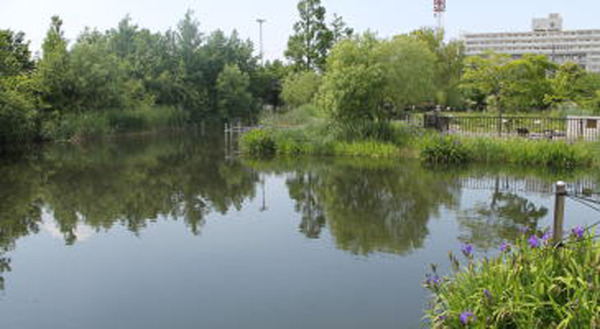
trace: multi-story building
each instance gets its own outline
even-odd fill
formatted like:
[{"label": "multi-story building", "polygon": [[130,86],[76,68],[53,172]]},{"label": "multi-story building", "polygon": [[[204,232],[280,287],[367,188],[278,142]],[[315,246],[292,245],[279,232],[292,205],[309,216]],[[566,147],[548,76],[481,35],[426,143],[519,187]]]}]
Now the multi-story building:
[{"label": "multi-story building", "polygon": [[563,30],[563,20],[559,14],[550,14],[548,18],[541,18],[533,19],[531,32],[481,33],[474,34],[468,33],[462,35],[465,45],[467,55],[479,55],[489,51],[508,54],[517,58],[529,53],[546,55],[551,60],[557,63],[574,62],[591,72],[600,72],[600,29],[588,30],[575,30],[567,31]]}]

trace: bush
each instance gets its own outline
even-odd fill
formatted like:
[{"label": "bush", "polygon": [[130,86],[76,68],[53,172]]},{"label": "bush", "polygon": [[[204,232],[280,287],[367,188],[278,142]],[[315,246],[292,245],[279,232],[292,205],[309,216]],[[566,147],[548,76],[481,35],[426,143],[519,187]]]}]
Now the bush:
[{"label": "bush", "polygon": [[241,136],[239,144],[241,152],[253,156],[271,156],[275,154],[277,149],[274,137],[272,132],[270,131],[260,129],[256,129],[246,133]]},{"label": "bush", "polygon": [[443,278],[439,277],[435,266],[423,285],[433,293],[432,305],[426,312],[426,316],[432,328],[600,328],[600,242],[594,241],[592,234],[580,227],[572,230],[571,234],[561,247],[556,248],[550,244],[548,232],[524,236],[513,245],[505,242],[500,247],[500,255],[494,258],[475,261],[473,255],[473,246],[463,245],[462,249],[468,263],[461,268],[459,260],[450,253],[450,260],[454,270],[451,276]]},{"label": "bush", "polygon": [[393,143],[397,145],[405,145],[414,135],[414,131],[409,130],[409,127],[397,126],[388,121],[382,121],[360,120],[361,121],[346,122],[342,122],[331,124],[328,129],[329,137],[335,140],[350,142],[357,141],[377,141],[389,143]]},{"label": "bush", "polygon": [[471,162],[472,160],[469,150],[460,139],[452,136],[445,136],[436,135],[425,138],[421,146],[420,156],[423,161],[432,164],[461,164]]},{"label": "bush", "polygon": [[33,138],[36,134],[35,123],[36,112],[34,109],[33,102],[27,94],[21,93],[15,90],[4,90],[0,86],[0,144],[27,141]]},{"label": "bush", "polygon": [[284,78],[282,89],[282,93],[281,95],[284,101],[291,107],[300,107],[300,106],[312,103],[321,84],[321,77],[313,71],[305,71],[307,72],[293,73]]},{"label": "bush", "polygon": [[460,164],[472,162],[483,163],[500,163],[527,166],[539,166],[569,170],[592,165],[594,161],[594,156],[589,143],[582,143],[570,144],[558,141],[542,141],[519,139],[469,138],[464,138],[453,136],[443,136],[435,135],[425,139],[420,148],[421,157],[424,162],[435,164]]}]

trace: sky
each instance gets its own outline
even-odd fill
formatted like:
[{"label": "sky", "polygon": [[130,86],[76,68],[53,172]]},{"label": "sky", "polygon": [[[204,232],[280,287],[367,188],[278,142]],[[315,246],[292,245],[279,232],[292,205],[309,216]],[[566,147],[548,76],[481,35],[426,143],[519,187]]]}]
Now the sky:
[{"label": "sky", "polygon": [[[296,0],[171,0],[167,1],[143,0],[0,0],[0,29],[8,29],[25,32],[34,53],[39,50],[52,15],[58,15],[63,19],[66,37],[73,42],[86,25],[103,31],[114,27],[127,14],[131,15],[134,23],[154,31],[163,31],[174,27],[188,9],[192,9],[201,24],[201,29],[205,32],[221,29],[229,33],[236,28],[241,37],[251,39],[258,46],[259,32],[257,18],[263,18],[267,20],[264,26],[264,41],[265,59],[282,58],[293,24],[297,18]],[[445,27],[449,38],[458,38],[461,32],[529,31],[532,17],[544,17],[554,12],[563,14],[565,29],[583,29],[600,28],[600,21],[596,18],[600,8],[600,1],[590,0],[501,0],[494,1],[471,0],[448,0],[445,18]],[[369,30],[377,32],[380,37],[387,37],[427,26],[434,26],[436,22],[432,14],[433,0],[322,0],[330,19],[334,12],[343,16],[345,21],[358,32]]]}]

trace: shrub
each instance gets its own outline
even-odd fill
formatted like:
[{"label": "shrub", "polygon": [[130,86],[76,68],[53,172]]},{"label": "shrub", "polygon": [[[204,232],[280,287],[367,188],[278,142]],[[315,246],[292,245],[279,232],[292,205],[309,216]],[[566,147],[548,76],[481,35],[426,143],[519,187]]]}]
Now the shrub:
[{"label": "shrub", "polygon": [[460,139],[452,136],[447,136],[435,135],[433,136],[429,136],[422,142],[420,155],[422,160],[431,164],[462,164],[472,161],[471,155],[468,149]]},{"label": "shrub", "polygon": [[570,144],[558,141],[544,141],[516,139],[473,138],[450,136],[443,136],[435,135],[425,139],[420,148],[422,160],[428,163],[439,164],[459,164],[471,162],[484,163],[501,163],[525,166],[537,166],[571,170],[578,167],[591,166],[594,161],[594,156],[589,143],[580,143]]},{"label": "shrub", "polygon": [[313,71],[305,71],[307,72],[293,73],[284,78],[282,89],[282,98],[290,107],[300,107],[300,106],[312,103],[321,84],[321,77]]},{"label": "shrub", "polygon": [[361,121],[346,122],[342,122],[331,124],[328,131],[330,136],[333,140],[337,140],[349,142],[358,141],[376,141],[393,143],[399,145],[404,145],[412,137],[413,133],[408,128],[408,127],[396,126],[387,121],[381,121],[359,120]]},{"label": "shrub", "polygon": [[600,324],[600,242],[594,241],[593,235],[580,227],[572,230],[570,237],[563,243],[562,247],[554,247],[549,241],[550,233],[538,233],[524,236],[513,245],[505,242],[500,246],[500,254],[494,258],[475,261],[473,255],[473,247],[465,244],[462,249],[467,259],[466,266],[461,267],[458,258],[449,253],[453,271],[452,276],[441,278],[437,273],[436,266],[433,266],[433,274],[428,275],[423,285],[433,293],[432,305],[426,312],[426,318],[434,328],[598,328]]},{"label": "shrub", "polygon": [[247,154],[253,156],[271,156],[275,154],[277,150],[277,146],[272,132],[267,130],[260,129],[256,129],[246,133],[240,137],[240,149],[242,153]]}]

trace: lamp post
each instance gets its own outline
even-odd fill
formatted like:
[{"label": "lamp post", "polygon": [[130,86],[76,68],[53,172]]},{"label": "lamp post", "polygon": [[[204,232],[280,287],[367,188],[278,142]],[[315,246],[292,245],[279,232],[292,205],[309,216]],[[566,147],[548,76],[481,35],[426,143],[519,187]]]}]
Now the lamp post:
[{"label": "lamp post", "polygon": [[266,21],[266,19],[265,19],[260,18],[256,20],[259,25],[259,46],[260,52],[259,56],[260,56],[261,63],[264,61],[263,56],[264,56],[263,39],[263,25]]}]

